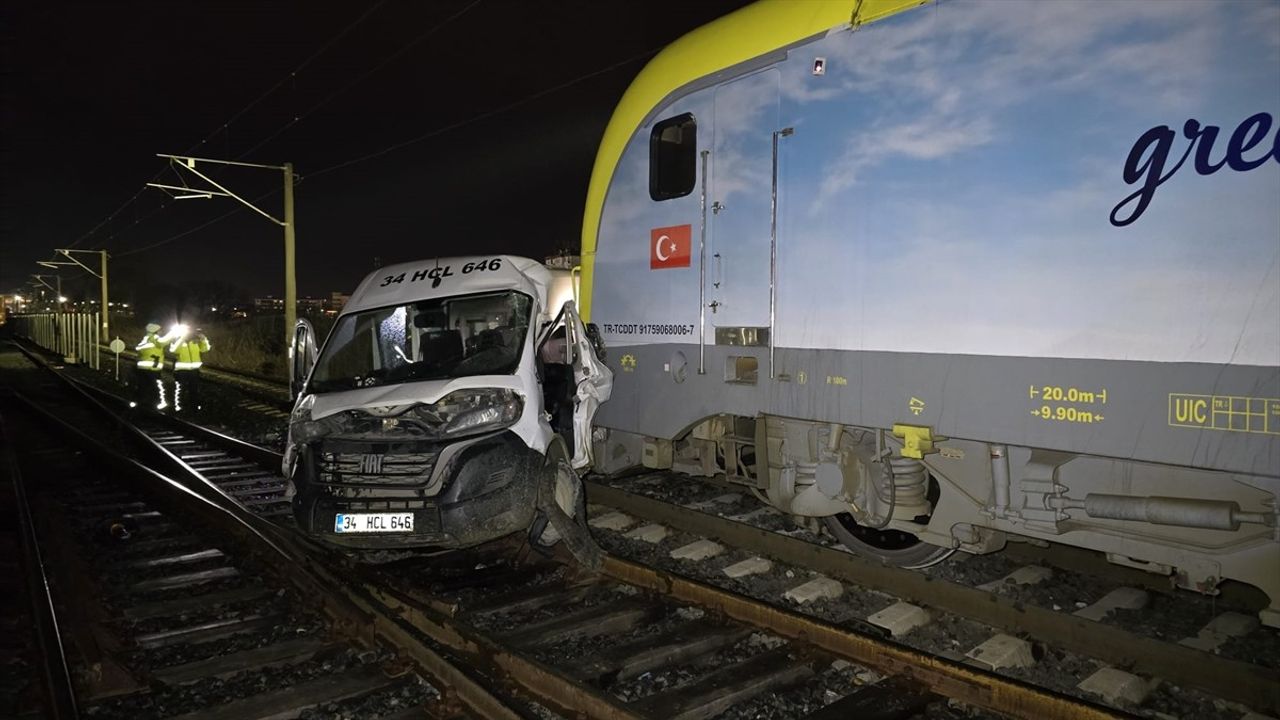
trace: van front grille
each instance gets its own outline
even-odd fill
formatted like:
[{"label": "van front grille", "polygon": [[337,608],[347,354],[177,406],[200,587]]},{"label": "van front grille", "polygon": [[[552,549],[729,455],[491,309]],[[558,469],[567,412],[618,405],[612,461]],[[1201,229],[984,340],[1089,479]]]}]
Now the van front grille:
[{"label": "van front grille", "polygon": [[358,485],[407,486],[426,484],[429,480],[439,453],[372,453],[326,452],[322,449],[318,454],[319,483],[330,485]]}]

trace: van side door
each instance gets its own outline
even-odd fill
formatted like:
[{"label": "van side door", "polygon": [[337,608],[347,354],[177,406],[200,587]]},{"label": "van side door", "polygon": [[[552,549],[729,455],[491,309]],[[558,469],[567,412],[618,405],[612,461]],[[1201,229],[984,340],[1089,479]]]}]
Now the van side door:
[{"label": "van side door", "polygon": [[[538,353],[543,362],[542,375],[548,410],[553,415],[552,424],[556,430],[571,437],[572,458],[571,463],[576,471],[591,466],[592,434],[594,418],[600,405],[610,398],[614,376],[593,344],[593,337],[582,322],[574,302],[568,301],[554,321],[545,327],[538,340]],[[568,401],[569,407],[561,406]]]}]

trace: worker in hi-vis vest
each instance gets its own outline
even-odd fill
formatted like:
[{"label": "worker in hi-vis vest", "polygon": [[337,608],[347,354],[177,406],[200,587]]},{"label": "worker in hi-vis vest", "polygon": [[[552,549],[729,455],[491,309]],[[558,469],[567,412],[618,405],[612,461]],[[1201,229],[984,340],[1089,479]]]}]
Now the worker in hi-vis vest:
[{"label": "worker in hi-vis vest", "polygon": [[175,355],[174,411],[182,412],[184,400],[189,411],[198,411],[202,408],[200,396],[200,369],[202,365],[202,353],[211,351],[211,344],[200,328],[196,328],[194,332],[177,337],[168,350]]},{"label": "worker in hi-vis vest", "polygon": [[137,356],[135,372],[135,381],[136,403],[151,403],[159,411],[167,407],[162,373],[164,365],[164,340],[159,336],[160,326],[154,323],[146,324],[144,339],[136,346]]}]

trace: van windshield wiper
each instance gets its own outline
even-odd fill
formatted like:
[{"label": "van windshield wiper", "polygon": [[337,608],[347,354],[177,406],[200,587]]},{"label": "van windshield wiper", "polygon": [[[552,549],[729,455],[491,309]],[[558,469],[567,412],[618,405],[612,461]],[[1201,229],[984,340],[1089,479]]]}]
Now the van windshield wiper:
[{"label": "van windshield wiper", "polygon": [[346,377],[311,381],[311,392],[329,392],[339,390],[347,390],[380,386],[388,384],[385,371],[379,370],[364,376]]}]

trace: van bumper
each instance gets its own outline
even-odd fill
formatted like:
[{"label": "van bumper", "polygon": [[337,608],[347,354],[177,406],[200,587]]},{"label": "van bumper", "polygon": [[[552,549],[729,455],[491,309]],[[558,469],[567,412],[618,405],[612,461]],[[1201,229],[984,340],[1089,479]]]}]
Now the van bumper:
[{"label": "van bumper", "polygon": [[[543,466],[543,456],[525,445],[513,432],[504,431],[485,438],[459,441],[467,446],[449,456],[442,468],[437,468],[416,487],[338,492],[318,480],[308,450],[296,465],[295,482],[298,491],[293,500],[294,517],[305,534],[328,544],[351,549],[424,548],[454,549],[473,546],[526,530],[534,519],[538,488],[538,474]],[[335,516],[348,513],[413,513],[413,532],[335,533]],[[425,496],[426,487],[439,487],[439,491],[430,497]]]}]

